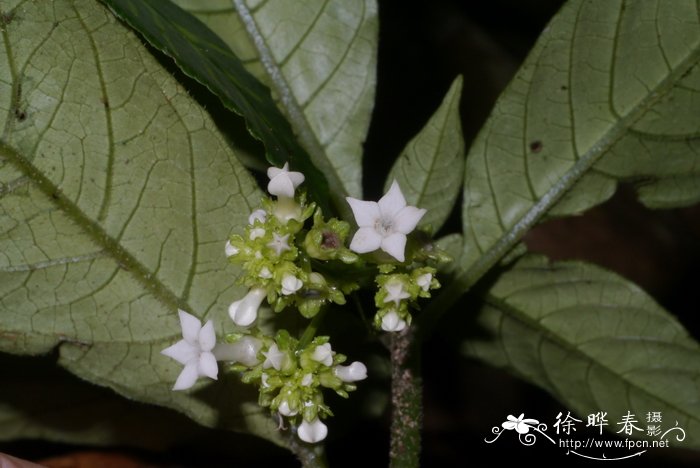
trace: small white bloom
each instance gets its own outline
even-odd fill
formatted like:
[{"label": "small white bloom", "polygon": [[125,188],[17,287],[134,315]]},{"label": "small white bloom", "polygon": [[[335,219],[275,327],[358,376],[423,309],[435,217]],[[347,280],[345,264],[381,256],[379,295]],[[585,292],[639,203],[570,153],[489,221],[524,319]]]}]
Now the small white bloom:
[{"label": "small white bloom", "polygon": [[410,297],[410,294],[404,290],[404,286],[403,282],[399,281],[390,281],[389,283],[385,284],[384,289],[386,290],[387,294],[384,300],[384,303],[394,302],[395,306],[398,306],[400,301]]},{"label": "small white bloom", "polygon": [[244,327],[251,325],[256,320],[259,307],[266,296],[266,291],[262,288],[252,288],[243,299],[233,302],[229,307],[228,311],[231,318],[236,325]]},{"label": "small white bloom", "polygon": [[254,224],[255,221],[260,221],[258,222],[264,223],[267,215],[265,210],[261,209],[258,209],[254,211],[249,215],[248,221],[250,225]]},{"label": "small white bloom", "polygon": [[261,376],[261,381],[263,388],[267,388],[271,385],[267,382],[268,376],[266,373],[262,373]]},{"label": "small white bloom", "polygon": [[254,240],[258,238],[263,237],[266,233],[265,229],[261,228],[255,228],[250,230],[249,237],[250,240]]},{"label": "small white bloom", "polygon": [[349,248],[358,253],[365,253],[380,249],[386,252],[397,260],[403,262],[405,258],[406,235],[413,231],[420,220],[426,212],[426,210],[407,205],[398,183],[394,180],[390,189],[378,202],[364,201],[350,197],[345,198],[350,205],[359,228],[353,237]]},{"label": "small white bloom", "polygon": [[310,423],[305,420],[302,422],[298,428],[298,435],[300,439],[308,443],[316,443],[325,439],[327,435],[328,430],[326,425],[317,418]]},{"label": "small white bloom", "polygon": [[347,383],[363,380],[367,378],[367,369],[365,365],[359,361],[355,361],[348,366],[336,366],[334,369],[334,373],[338,378]]},{"label": "small white bloom", "polygon": [[263,364],[263,368],[268,368],[272,367],[279,371],[284,365],[286,361],[287,357],[286,353],[279,350],[277,344],[272,344],[268,351],[262,353],[266,358]]},{"label": "small white bloom", "polygon": [[302,386],[308,387],[309,386],[313,383],[313,375],[310,373],[306,373],[302,378],[301,382],[300,382]]},{"label": "small white bloom", "polygon": [[396,332],[401,331],[405,328],[407,324],[404,320],[400,318],[396,312],[392,310],[383,317],[381,325],[382,330],[392,332]]},{"label": "small white bloom", "polygon": [[293,410],[291,409],[287,400],[283,400],[279,405],[278,410],[278,412],[284,416],[290,417],[295,415],[298,414],[298,410]]},{"label": "small white bloom", "polygon": [[230,241],[227,241],[225,245],[225,253],[227,257],[233,256],[238,254],[239,253],[239,249],[233,246]]},{"label": "small white bloom", "polygon": [[173,390],[182,390],[192,387],[200,376],[205,376],[217,380],[218,372],[218,367],[212,351],[216,343],[216,339],[213,322],[209,321],[203,326],[198,318],[182,310],[178,310],[182,332],[183,339],[171,346],[161,351],[161,353],[176,360],[185,366],[175,382]]},{"label": "small white bloom", "polygon": [[325,343],[325,344],[317,346],[310,358],[327,366],[331,366],[333,362],[333,352],[330,343]]},{"label": "small white bloom", "polygon": [[305,178],[303,174],[299,172],[289,171],[288,163],[285,163],[282,169],[274,167],[268,167],[267,174],[270,179],[267,188],[269,193],[277,196],[290,198],[294,197],[295,190],[300,184],[304,182]]},{"label": "small white bloom", "polygon": [[282,289],[281,291],[283,295],[290,295],[296,293],[303,286],[303,282],[299,279],[292,275],[287,274],[283,278],[281,282]]},{"label": "small white bloom", "polygon": [[259,277],[263,279],[267,279],[272,278],[272,274],[268,268],[267,267],[263,267],[260,271],[258,275]]},{"label": "small white bloom", "polygon": [[416,283],[423,291],[427,291],[430,287],[433,275],[430,273],[426,273],[422,275],[421,275],[416,278]]},{"label": "small white bloom", "polygon": [[250,367],[257,365],[260,361],[257,355],[262,346],[262,342],[258,339],[250,336],[245,336],[233,343],[218,343],[212,351],[217,361],[225,361],[238,362]]},{"label": "small white bloom", "polygon": [[276,233],[273,233],[273,240],[267,244],[267,248],[268,247],[274,250],[277,256],[280,256],[282,252],[286,251],[291,250],[288,242],[289,234],[284,235],[282,236]]}]

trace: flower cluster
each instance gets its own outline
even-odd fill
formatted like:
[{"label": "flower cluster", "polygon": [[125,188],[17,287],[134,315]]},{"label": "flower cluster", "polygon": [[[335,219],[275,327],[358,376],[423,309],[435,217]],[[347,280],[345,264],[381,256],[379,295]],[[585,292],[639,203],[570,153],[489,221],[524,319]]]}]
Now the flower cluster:
[{"label": "flower cluster", "polygon": [[[184,311],[179,311],[183,339],[161,352],[185,366],[174,384],[173,390],[184,390],[193,386],[199,377],[218,378],[218,360],[229,363],[225,368],[240,375],[243,382],[255,385],[259,388],[259,403],[279,418],[281,428],[289,420],[300,439],[311,444],[325,439],[328,430],[323,420],[333,414],[324,402],[323,389],[329,389],[344,397],[357,388],[355,383],[367,377],[367,368],[359,360],[345,366],[346,357],[334,351],[328,336],[314,336],[324,307],[330,304],[344,305],[348,294],[373,280],[378,287],[375,297],[377,312],[374,319],[376,328],[391,332],[401,331],[411,324],[411,311],[417,309],[418,298],[430,297],[430,290],[437,288],[436,269],[427,263],[441,259],[430,244],[407,240],[426,210],[408,206],[396,180],[378,203],[347,198],[358,227],[347,246],[352,229],[349,223],[335,218],[325,219],[321,210],[315,203],[307,203],[305,193],[296,191],[305,178],[301,173],[290,171],[286,164],[281,168],[269,167],[267,190],[274,198],[263,198],[261,207],[251,212],[242,233],[233,234],[225,244],[225,254],[231,262],[241,266],[242,273],[237,280],[249,289],[244,296],[230,304],[227,312],[239,331],[226,335],[224,342],[216,343],[213,321],[207,321],[203,326],[199,319]],[[259,312],[265,302],[276,313],[293,308],[313,322],[298,340],[288,330],[278,329],[272,337],[257,327]]]}]

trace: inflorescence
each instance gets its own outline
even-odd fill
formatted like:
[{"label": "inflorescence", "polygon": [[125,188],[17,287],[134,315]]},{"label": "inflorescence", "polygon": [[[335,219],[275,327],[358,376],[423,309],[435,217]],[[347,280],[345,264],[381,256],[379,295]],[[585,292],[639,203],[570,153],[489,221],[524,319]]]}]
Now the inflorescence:
[{"label": "inflorescence", "polygon": [[[242,381],[259,387],[259,404],[279,417],[280,427],[288,420],[301,440],[313,444],[326,438],[327,426],[321,421],[333,414],[324,401],[322,389],[331,389],[344,398],[357,387],[355,383],[367,377],[367,367],[358,360],[345,366],[346,356],[333,350],[328,336],[314,336],[322,312],[331,304],[344,305],[349,294],[363,286],[376,283],[374,327],[389,332],[398,332],[410,325],[418,299],[430,297],[430,291],[439,287],[435,265],[448,258],[430,243],[410,242],[409,236],[427,210],[407,205],[398,183],[394,181],[387,193],[377,202],[347,198],[358,227],[347,247],[351,227],[348,222],[335,218],[325,219],[320,207],[308,201],[304,192],[296,189],[305,181],[303,174],[292,171],[286,163],[283,168],[268,168],[268,192],[276,198],[264,197],[259,208],[252,212],[242,233],[232,235],[225,245],[226,257],[243,269],[238,281],[249,288],[246,295],[229,306],[228,313],[237,328],[237,332],[227,334],[223,342],[217,343],[212,320],[203,325],[199,319],[183,310],[179,311],[183,339],[161,352],[184,366],[172,390],[184,390],[193,386],[199,377],[218,378],[218,361],[229,362],[227,369],[239,373]],[[297,340],[288,330],[279,329],[272,337],[257,326],[260,309],[267,306],[277,313],[287,310],[296,310],[313,324]]]}]

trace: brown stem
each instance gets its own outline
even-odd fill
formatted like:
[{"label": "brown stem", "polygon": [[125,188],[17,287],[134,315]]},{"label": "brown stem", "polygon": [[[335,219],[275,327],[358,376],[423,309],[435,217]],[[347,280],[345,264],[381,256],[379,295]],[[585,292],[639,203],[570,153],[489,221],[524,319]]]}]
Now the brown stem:
[{"label": "brown stem", "polygon": [[422,412],[422,380],[420,374],[420,353],[413,350],[414,329],[410,327],[400,332],[392,335],[390,347],[392,367],[392,380],[391,399],[393,411],[391,429],[390,467],[419,467],[419,460],[421,444]]}]

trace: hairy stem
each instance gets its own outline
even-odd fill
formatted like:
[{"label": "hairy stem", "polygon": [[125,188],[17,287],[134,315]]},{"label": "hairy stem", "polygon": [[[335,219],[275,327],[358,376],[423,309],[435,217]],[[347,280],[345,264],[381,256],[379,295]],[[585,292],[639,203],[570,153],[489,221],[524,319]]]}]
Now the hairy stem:
[{"label": "hairy stem", "polygon": [[420,354],[413,345],[414,333],[413,327],[409,327],[403,331],[392,335],[390,347],[392,368],[392,380],[391,399],[393,411],[391,429],[390,467],[419,467],[422,420],[422,380],[420,374]]},{"label": "hairy stem", "polygon": [[328,463],[325,456],[324,446],[320,444],[313,445],[302,442],[297,438],[295,434],[290,434],[289,441],[288,439],[290,449],[295,455],[300,462],[303,468],[328,468]]}]

